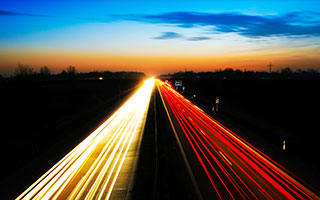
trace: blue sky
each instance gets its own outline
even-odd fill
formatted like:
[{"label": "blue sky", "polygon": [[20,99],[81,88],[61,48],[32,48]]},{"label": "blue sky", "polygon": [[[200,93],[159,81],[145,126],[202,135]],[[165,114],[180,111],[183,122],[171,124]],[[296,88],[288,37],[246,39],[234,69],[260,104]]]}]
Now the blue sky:
[{"label": "blue sky", "polygon": [[[17,62],[21,62],[38,67],[45,64],[50,65],[31,55],[25,56],[31,52],[46,52],[46,58],[54,58],[58,52],[91,56],[96,55],[110,57],[137,57],[141,58],[146,56],[163,58],[174,57],[194,57],[196,61],[202,58],[221,61],[212,64],[227,66],[231,63],[240,63],[257,68],[264,62],[273,61],[280,66],[287,61],[293,63],[298,57],[303,58],[310,67],[315,67],[319,64],[320,6],[320,1],[316,0],[282,0],[238,1],[234,0],[222,1],[177,1],[131,1],[46,1],[21,1],[12,0],[0,2],[0,58],[4,58],[0,62],[0,73],[11,73]],[[115,66],[127,66],[129,70],[139,69],[136,65],[143,66],[143,59],[134,66],[130,66],[130,62],[120,62]],[[107,60],[102,60],[101,63],[93,63],[93,65],[108,66]],[[70,59],[64,55],[69,62],[82,63],[74,57]],[[183,65],[183,62],[177,63],[167,61],[170,66]],[[206,65],[208,68],[208,63],[200,62],[194,62],[194,66]],[[150,72],[157,71],[153,69],[142,69]],[[52,67],[58,67],[56,62]],[[199,67],[194,70],[203,70]],[[262,61],[264,55],[266,60]]]}]

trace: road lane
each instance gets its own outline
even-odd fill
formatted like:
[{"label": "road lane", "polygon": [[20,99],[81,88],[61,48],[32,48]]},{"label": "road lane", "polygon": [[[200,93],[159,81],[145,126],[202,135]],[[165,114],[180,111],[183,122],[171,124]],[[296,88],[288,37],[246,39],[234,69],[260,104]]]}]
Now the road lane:
[{"label": "road lane", "polygon": [[147,113],[154,84],[154,79],[152,78],[145,81],[143,85],[108,119],[99,127],[47,172],[15,199],[100,199],[125,198],[128,192],[130,180],[134,170],[133,167],[136,159],[138,142],[144,128]]},{"label": "road lane", "polygon": [[195,178],[203,199],[209,199],[213,198],[222,199],[320,199],[317,195],[301,183],[302,181],[267,156],[219,123],[205,113],[199,108],[186,99],[167,83],[162,82],[158,79],[157,86],[161,94],[164,105],[167,109],[169,115],[178,134],[178,139],[182,142],[183,150],[186,154],[188,165],[191,165],[192,174]]}]

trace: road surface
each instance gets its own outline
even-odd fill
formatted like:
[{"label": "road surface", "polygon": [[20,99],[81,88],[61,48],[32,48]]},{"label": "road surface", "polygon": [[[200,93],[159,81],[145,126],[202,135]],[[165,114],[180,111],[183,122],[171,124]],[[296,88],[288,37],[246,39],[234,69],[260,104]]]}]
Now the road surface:
[{"label": "road surface", "polygon": [[109,118],[99,127],[47,172],[15,199],[124,199],[130,196],[129,191],[135,168],[134,166],[137,158],[139,141],[145,125],[146,117],[155,80],[152,78],[145,81],[143,85]]},{"label": "road surface", "polygon": [[199,199],[320,199],[317,195],[304,185],[301,180],[267,156],[241,138],[208,115],[202,110],[186,99],[180,94],[168,83],[157,80],[157,86],[168,115],[183,157],[194,187]]}]

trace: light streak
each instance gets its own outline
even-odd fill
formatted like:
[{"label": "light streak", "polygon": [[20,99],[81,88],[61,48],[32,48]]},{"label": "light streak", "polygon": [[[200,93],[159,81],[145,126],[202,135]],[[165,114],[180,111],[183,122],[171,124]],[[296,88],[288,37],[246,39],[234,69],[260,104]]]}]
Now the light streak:
[{"label": "light streak", "polygon": [[166,83],[158,81],[157,85],[163,99],[164,106],[169,110],[168,114],[172,116],[176,123],[180,139],[184,141],[183,148],[188,148],[192,155],[186,155],[192,164],[196,160],[201,164],[193,166],[192,170],[199,170],[197,166],[201,166],[203,173],[208,179],[207,183],[211,184],[218,198],[223,199],[320,199],[318,195],[319,192],[304,184],[302,180],[298,178],[279,164],[231,131],[204,112],[203,110],[193,104],[176,91],[173,87]]},{"label": "light streak", "polygon": [[220,150],[219,152],[227,162],[231,165],[232,165],[232,164]]},{"label": "light streak", "polygon": [[121,170],[130,147],[133,144],[134,138],[139,136],[142,132],[144,126],[155,81],[153,77],[144,82],[142,86],[115,112],[108,119],[47,172],[15,199],[105,199],[109,199]]}]

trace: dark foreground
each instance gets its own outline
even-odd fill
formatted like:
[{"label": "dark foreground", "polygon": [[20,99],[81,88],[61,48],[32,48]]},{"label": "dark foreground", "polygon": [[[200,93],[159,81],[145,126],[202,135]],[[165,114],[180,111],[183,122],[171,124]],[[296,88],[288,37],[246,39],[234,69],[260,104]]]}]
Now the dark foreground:
[{"label": "dark foreground", "polygon": [[17,81],[1,82],[1,112],[4,117],[1,122],[1,140],[2,174],[0,178],[1,199],[11,199],[15,198],[72,149],[90,133],[116,109],[139,85],[140,79],[106,79],[102,81],[94,80],[62,81]]},{"label": "dark foreground", "polygon": [[[140,80],[106,80],[102,81],[73,81],[45,82],[41,84],[30,82],[17,82],[13,84],[1,84],[2,97],[1,103],[4,119],[1,124],[2,130],[1,150],[4,162],[2,166],[4,170],[1,180],[2,199],[11,199],[17,196],[93,130],[134,90]],[[319,167],[316,162],[319,152],[315,138],[317,134],[317,115],[320,111],[318,104],[320,100],[316,92],[320,81],[295,81],[291,80],[270,82],[270,80],[242,81],[236,81],[182,80],[187,89],[183,94],[223,124],[319,190]],[[151,102],[141,148],[136,177],[133,187],[132,194],[133,199],[194,199],[194,193],[178,147],[165,111],[158,93],[156,92]],[[219,112],[211,111],[216,95],[220,97]],[[286,151],[281,150],[283,139],[287,142]],[[196,98],[191,98],[196,93]]]},{"label": "dark foreground", "polygon": [[[186,79],[182,80],[185,87],[184,95],[216,119],[246,140],[278,162],[286,167],[316,188],[320,188],[318,178],[320,174],[320,167],[318,159],[320,152],[318,146],[318,114],[320,110],[320,97],[317,91],[320,85],[320,80],[220,80],[198,79]],[[215,104],[216,97],[219,97],[218,112],[211,109]],[[285,140],[285,150],[283,150],[283,143]]]}]

